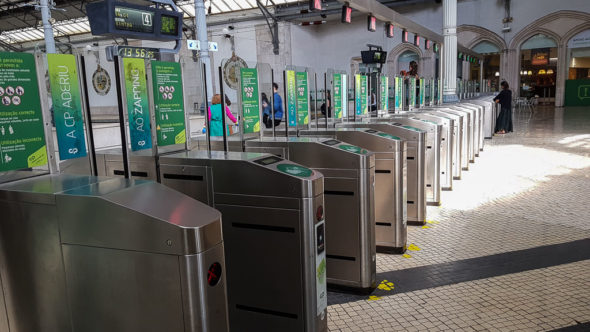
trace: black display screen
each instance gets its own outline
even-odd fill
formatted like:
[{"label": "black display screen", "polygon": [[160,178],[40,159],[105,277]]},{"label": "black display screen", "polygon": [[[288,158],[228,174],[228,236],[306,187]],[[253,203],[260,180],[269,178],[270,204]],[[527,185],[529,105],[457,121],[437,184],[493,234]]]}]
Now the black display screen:
[{"label": "black display screen", "polygon": [[137,32],[150,33],[154,33],[154,27],[153,23],[154,17],[154,13],[147,11],[130,8],[115,6],[115,25],[116,29],[121,30]]},{"label": "black display screen", "polygon": [[335,145],[341,142],[337,140],[327,140],[329,141],[325,141],[322,143],[330,146],[331,146]]},{"label": "black display screen", "polygon": [[270,165],[278,162],[283,160],[282,158],[275,156],[272,156],[268,157],[256,160],[254,162],[264,166]]},{"label": "black display screen", "polygon": [[161,15],[161,28],[160,30],[161,34],[170,35],[177,35],[178,33],[178,17],[171,16],[167,15]]}]

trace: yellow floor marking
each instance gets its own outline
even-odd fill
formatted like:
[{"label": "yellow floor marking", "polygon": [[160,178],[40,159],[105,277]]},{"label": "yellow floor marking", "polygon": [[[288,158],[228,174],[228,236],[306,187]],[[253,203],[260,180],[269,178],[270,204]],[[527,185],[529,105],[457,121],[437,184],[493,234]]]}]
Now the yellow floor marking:
[{"label": "yellow floor marking", "polygon": [[424,225],[423,227],[422,225],[422,229],[427,229],[431,227],[429,226]]},{"label": "yellow floor marking", "polygon": [[389,291],[393,290],[394,288],[394,283],[392,282],[386,281],[388,280],[383,280],[378,286],[377,288],[382,290]]},{"label": "yellow floor marking", "polygon": [[371,295],[368,300],[371,301],[376,301],[381,299],[382,298],[377,296]]},{"label": "yellow floor marking", "polygon": [[438,221],[430,220],[426,220],[427,223],[432,224],[439,224],[439,222]]},{"label": "yellow floor marking", "polygon": [[413,257],[409,254],[403,254],[402,256],[405,258],[410,258]]},{"label": "yellow floor marking", "polygon": [[417,246],[414,244],[410,244],[407,249],[411,251],[420,251],[421,249]]}]

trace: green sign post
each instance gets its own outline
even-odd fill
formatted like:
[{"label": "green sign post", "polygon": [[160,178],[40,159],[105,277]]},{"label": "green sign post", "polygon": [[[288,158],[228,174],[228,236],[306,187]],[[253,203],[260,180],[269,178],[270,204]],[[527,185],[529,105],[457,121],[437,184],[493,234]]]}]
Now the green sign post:
[{"label": "green sign post", "polygon": [[79,87],[78,70],[75,56],[68,54],[47,54],[48,72],[51,90],[51,95],[55,127],[59,150],[59,155],[61,160],[85,157],[87,153],[80,91]]},{"label": "green sign post", "polygon": [[360,115],[362,114],[361,95],[361,75],[356,74],[358,75],[355,75],[355,109],[356,115]]},{"label": "green sign post", "polygon": [[289,126],[296,126],[297,116],[297,107],[296,103],[297,101],[296,82],[296,78],[295,71],[291,70],[286,70],[286,85],[287,89],[286,94],[286,106],[288,114],[289,119]]},{"label": "green sign post", "polygon": [[243,131],[245,134],[252,133],[260,132],[260,105],[258,89],[258,78],[257,69],[253,68],[241,68],[240,71],[241,92],[242,104]]},{"label": "green sign post", "polygon": [[334,93],[333,91],[334,103],[334,117],[337,119],[343,118],[342,117],[342,75],[340,74],[333,74],[333,87]]},{"label": "green sign post", "polygon": [[347,74],[341,74],[341,97],[342,117],[347,118],[348,116],[348,112],[347,114],[348,108],[348,91],[347,78]]},{"label": "green sign post", "polygon": [[123,58],[124,78],[126,98],[126,102],[129,126],[131,150],[134,151],[152,148],[151,131],[151,127],[149,111],[149,103],[147,91],[147,86],[145,68],[145,60],[138,58]]},{"label": "green sign post", "polygon": [[367,114],[368,112],[368,103],[369,105],[368,96],[368,77],[364,75],[361,75],[361,104],[362,114]]},{"label": "green sign post", "polygon": [[424,107],[425,105],[425,82],[424,78],[420,78],[419,81],[419,103],[420,107]]},{"label": "green sign post", "polygon": [[181,68],[179,63],[173,62],[151,61],[152,75],[152,84],[154,99],[155,120],[158,146],[164,146],[186,143],[186,129]]},{"label": "green sign post", "polygon": [[395,78],[395,111],[401,111],[403,108],[403,102],[402,104],[403,98],[403,80],[401,77],[397,76]]},{"label": "green sign post", "polygon": [[297,121],[298,125],[307,125],[309,122],[309,105],[308,80],[308,76],[307,72],[296,72],[297,101]]},{"label": "green sign post", "polygon": [[381,102],[381,109],[387,112],[388,110],[388,77],[384,75],[385,76],[381,76],[380,96]]},{"label": "green sign post", "polygon": [[0,52],[0,172],[5,171],[36,167],[45,165],[48,161],[39,93],[34,55],[28,53]]}]

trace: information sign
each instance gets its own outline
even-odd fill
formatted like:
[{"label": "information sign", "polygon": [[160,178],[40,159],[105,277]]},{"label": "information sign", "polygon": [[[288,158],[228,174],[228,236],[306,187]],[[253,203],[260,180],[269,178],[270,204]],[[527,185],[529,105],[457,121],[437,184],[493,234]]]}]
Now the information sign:
[{"label": "information sign", "polygon": [[242,100],[242,115],[244,123],[243,131],[245,134],[259,132],[260,130],[260,105],[258,89],[258,78],[257,69],[253,68],[240,68],[240,76]]},{"label": "information sign", "polygon": [[149,112],[149,103],[147,91],[147,86],[145,68],[145,63],[144,59],[134,58],[123,58],[122,60],[124,71],[124,78],[126,98],[126,103],[129,125],[131,150],[134,151],[152,148],[151,133],[151,126]]},{"label": "information sign", "polygon": [[408,97],[409,103],[408,101],[410,109],[411,108],[415,108],[416,104],[416,78],[412,77],[411,79],[410,77],[409,99]]},{"label": "information sign", "polygon": [[158,146],[165,146],[186,143],[186,129],[181,68],[179,63],[173,62],[151,61],[152,75],[152,83],[157,139]]},{"label": "information sign", "polygon": [[341,105],[342,107],[342,117],[346,118],[348,115],[347,111],[348,109],[348,91],[347,78],[347,74],[341,74],[341,81],[342,93],[341,91],[342,101]]},{"label": "information sign", "polygon": [[424,107],[425,105],[425,83],[424,78],[420,78],[419,81],[419,103],[420,107]]},{"label": "information sign", "polygon": [[361,104],[362,114],[367,114],[368,112],[368,103],[369,105],[368,96],[368,77],[364,75],[361,75],[361,90],[360,88],[361,94]]},{"label": "information sign", "polygon": [[154,13],[150,11],[146,11],[127,7],[115,6],[114,11],[115,9],[115,27],[120,30],[148,33],[153,33],[154,29]]},{"label": "information sign", "polygon": [[19,169],[37,167],[47,164],[47,155],[37,78],[34,56],[28,53],[0,52],[0,172]]},{"label": "information sign", "polygon": [[297,121],[298,125],[307,125],[309,122],[309,105],[308,80],[308,76],[307,72],[296,72],[297,101],[297,115],[298,119]]},{"label": "information sign", "polygon": [[70,54],[47,54],[48,72],[50,84],[54,121],[56,129],[56,133],[59,149],[59,154],[60,160],[66,160],[86,156],[87,152],[82,111],[81,97],[79,88],[78,71],[75,56]]},{"label": "information sign", "polygon": [[333,83],[334,111],[334,116],[337,120],[338,119],[342,118],[342,76],[341,74],[333,74]]},{"label": "information sign", "polygon": [[385,111],[388,111],[388,77],[386,76],[381,76],[380,96],[381,100],[381,109]]},{"label": "information sign", "polygon": [[289,126],[296,126],[297,108],[296,102],[297,102],[296,82],[296,78],[295,71],[291,70],[286,70],[286,105],[288,116]]}]

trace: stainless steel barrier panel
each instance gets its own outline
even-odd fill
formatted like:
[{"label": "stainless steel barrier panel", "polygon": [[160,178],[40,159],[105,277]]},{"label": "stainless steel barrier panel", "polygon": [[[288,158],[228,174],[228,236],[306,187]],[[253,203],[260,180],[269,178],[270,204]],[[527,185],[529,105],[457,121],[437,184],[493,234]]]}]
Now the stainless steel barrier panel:
[{"label": "stainless steel barrier panel", "polygon": [[448,106],[448,108],[441,109],[445,112],[449,112],[451,111],[460,113],[467,117],[467,131],[464,130],[465,138],[464,147],[466,147],[466,153],[463,157],[463,170],[469,170],[469,163],[474,162],[474,143],[475,145],[474,139],[475,123],[474,119],[475,119],[474,112],[460,107],[454,106]]},{"label": "stainless steel barrier panel", "polygon": [[324,175],[324,189],[326,213],[326,236],[328,284],[334,287],[362,292],[373,290],[376,286],[374,191],[375,157],[373,153],[365,149],[332,139],[283,137],[246,140],[246,152],[263,152],[275,154],[320,172]]},{"label": "stainless steel barrier panel", "polygon": [[219,212],[182,194],[151,181],[136,181],[119,178],[103,178],[69,175],[49,175],[10,183],[0,186],[0,208],[3,214],[0,224],[0,240],[2,247],[0,258],[0,272],[10,329],[17,331],[228,331],[226,298],[225,265],[223,251],[221,216]]},{"label": "stainless steel barrier panel", "polygon": [[460,154],[461,154],[459,166],[460,166],[462,170],[469,170],[469,152],[471,148],[471,136],[470,134],[471,130],[471,126],[470,122],[471,118],[471,114],[465,111],[442,107],[437,107],[435,109],[446,114],[449,114],[461,117],[462,129],[462,133]]},{"label": "stainless steel barrier panel", "polygon": [[485,110],[484,106],[471,103],[466,101],[467,102],[461,103],[461,106],[471,109],[476,111],[477,128],[477,132],[476,139],[478,144],[478,148],[476,151],[476,156],[479,157],[479,152],[483,151],[484,147],[484,120]]},{"label": "stainless steel barrier panel", "polygon": [[408,224],[419,225],[424,225],[426,218],[426,193],[425,186],[426,170],[425,165],[426,133],[423,131],[416,131],[402,127],[392,125],[388,123],[365,123],[352,122],[338,124],[337,127],[348,128],[368,128],[376,130],[399,137],[406,141],[407,178],[407,214]]},{"label": "stainless steel barrier panel", "polygon": [[456,104],[450,107],[451,108],[457,110],[461,110],[470,113],[470,117],[472,129],[470,133],[471,144],[470,145],[471,149],[469,157],[470,164],[475,162],[475,158],[479,153],[479,142],[478,138],[479,128],[479,123],[478,112],[476,109],[460,104]]},{"label": "stainless steel barrier panel", "polygon": [[227,266],[230,329],[238,331],[327,331],[326,255],[324,237],[324,183],[322,174],[272,155],[256,153],[191,151],[160,156],[160,177],[163,184],[214,206],[223,214],[223,233]]},{"label": "stainless steel barrier panel", "polygon": [[440,116],[444,118],[448,118],[453,120],[453,124],[452,155],[453,153],[452,162],[452,172],[453,180],[460,180],[462,171],[461,164],[462,153],[463,135],[463,116],[458,114],[448,113],[443,112],[436,108],[431,108],[424,111],[425,114],[429,114],[435,116]]},{"label": "stainless steel barrier panel", "polygon": [[430,113],[422,109],[418,112],[412,112],[402,113],[398,115],[426,122],[429,122],[441,126],[440,151],[440,166],[439,170],[440,174],[440,184],[441,190],[452,190],[453,172],[453,160],[454,156],[453,151],[454,147],[455,131],[454,121],[451,117]]},{"label": "stainless steel barrier panel", "polygon": [[483,132],[484,138],[489,139],[493,137],[495,126],[496,118],[494,110],[495,108],[495,104],[492,100],[492,96],[486,96],[488,97],[478,99],[470,100],[469,103],[479,105],[484,107],[483,126]]},{"label": "stainless steel barrier panel", "polygon": [[426,148],[425,153],[426,167],[426,200],[428,205],[440,205],[440,194],[441,190],[440,173],[441,135],[442,127],[441,125],[420,121],[396,114],[381,118],[372,118],[367,120],[371,122],[389,122],[397,126],[416,131],[426,131]]},{"label": "stainless steel barrier panel", "polygon": [[298,135],[303,136],[325,137],[334,138],[347,143],[364,148],[375,153],[375,232],[377,251],[389,253],[402,253],[406,251],[407,237],[407,220],[406,153],[406,142],[398,137],[372,129],[362,128],[337,128],[333,129],[327,129],[300,131]]}]

